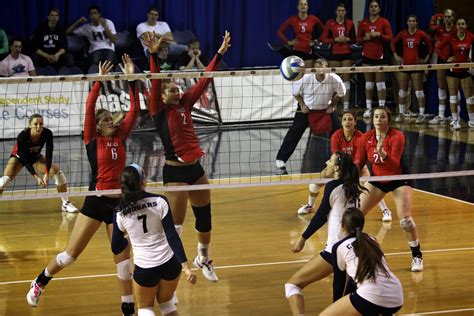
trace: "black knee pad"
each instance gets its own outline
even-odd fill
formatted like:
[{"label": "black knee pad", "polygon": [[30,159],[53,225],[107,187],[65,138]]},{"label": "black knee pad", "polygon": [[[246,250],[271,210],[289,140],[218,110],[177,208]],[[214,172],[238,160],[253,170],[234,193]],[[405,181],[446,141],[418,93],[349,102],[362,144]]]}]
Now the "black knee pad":
[{"label": "black knee pad", "polygon": [[193,212],[195,216],[196,221],[195,222],[195,227],[198,232],[206,233],[207,232],[211,231],[212,227],[211,218],[211,205],[210,204],[203,206],[199,207],[195,206],[192,206]]}]

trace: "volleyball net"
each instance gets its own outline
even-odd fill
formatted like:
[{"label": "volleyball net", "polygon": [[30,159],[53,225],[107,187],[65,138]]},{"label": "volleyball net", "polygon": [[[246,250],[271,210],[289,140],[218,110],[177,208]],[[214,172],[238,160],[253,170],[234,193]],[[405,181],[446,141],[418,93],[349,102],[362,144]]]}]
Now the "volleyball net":
[{"label": "volleyball net", "polygon": [[[123,74],[33,77],[25,78],[0,78],[0,173],[5,169],[19,133],[28,126],[28,118],[37,112],[43,116],[45,127],[51,129],[54,135],[53,161],[66,174],[69,196],[81,196],[114,193],[118,191],[108,192],[88,191],[91,171],[82,137],[86,100],[93,83],[99,81],[103,82],[101,92],[97,100],[96,109],[106,109],[113,113],[114,123],[119,124],[131,106],[128,81],[134,80],[138,82],[140,115],[132,134],[127,140],[127,163],[137,163],[144,167],[152,191],[213,189],[249,186],[266,186],[292,184],[325,183],[330,179],[320,179],[320,173],[330,156],[330,133],[312,134],[308,128],[287,163],[288,175],[276,175],[275,161],[277,153],[292,122],[297,106],[293,94],[297,82],[284,81],[278,69],[251,70],[238,71],[152,73],[128,75]],[[201,147],[206,154],[201,161],[211,184],[203,186],[162,187],[162,168],[165,162],[163,147],[148,111],[152,79],[169,79],[175,81],[184,92],[193,87],[202,76],[214,79],[192,110],[193,120]],[[406,139],[404,158],[410,168],[410,174],[393,177],[383,177],[376,180],[410,179],[422,181],[437,178],[460,178],[468,183],[474,174],[474,159],[473,155],[474,133],[464,128],[461,132],[450,130],[449,125],[432,127],[427,124],[416,125],[407,120],[401,125],[392,125],[403,129]],[[470,68],[474,63],[436,65],[353,67],[305,69],[305,73],[351,73],[351,106],[355,110],[365,110],[363,72],[385,72],[388,91],[387,106],[397,111],[398,86],[396,74],[402,71],[426,71],[425,90],[426,99],[437,98],[436,90],[432,93],[435,82],[434,73],[437,69]],[[5,189],[0,200],[46,198],[59,196],[52,179],[47,189],[40,189],[25,167]],[[371,122],[359,119],[358,128],[363,132],[371,128]],[[411,127],[416,128],[414,133],[409,132]],[[40,176],[44,171],[36,170]],[[342,112],[342,105],[337,108]]]}]

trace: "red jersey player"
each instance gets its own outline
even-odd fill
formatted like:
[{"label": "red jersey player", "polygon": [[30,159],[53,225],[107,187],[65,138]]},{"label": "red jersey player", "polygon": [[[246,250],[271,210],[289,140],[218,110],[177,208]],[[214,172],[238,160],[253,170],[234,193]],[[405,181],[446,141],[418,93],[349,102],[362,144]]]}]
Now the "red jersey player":
[{"label": "red jersey player", "polygon": [[[405,138],[402,132],[390,126],[391,112],[385,107],[379,107],[374,109],[372,120],[373,121],[374,129],[364,134],[360,140],[360,146],[358,146],[354,163],[361,169],[368,162],[370,163],[373,176],[378,176],[399,175],[403,173],[402,166],[402,160],[405,144]],[[365,214],[369,212],[388,192],[392,192],[401,228],[405,231],[412,254],[411,272],[418,272],[423,270],[423,261],[419,243],[417,231],[415,223],[411,215],[412,195],[411,181],[407,180],[393,180],[391,181],[370,181],[365,185],[368,191],[364,191],[361,197],[361,203],[360,210]]]},{"label": "red jersey player", "polygon": [[[324,26],[320,19],[313,15],[308,14],[308,0],[298,0],[298,7],[297,5],[298,15],[289,17],[280,27],[277,33],[280,39],[285,43],[293,47],[293,52],[297,55],[305,60],[314,59],[312,55],[312,48],[313,32],[316,28],[322,30]],[[290,41],[285,34],[286,30],[291,27],[293,29],[295,38]]]},{"label": "red jersey player", "polygon": [[[331,137],[331,153],[342,152],[346,153],[351,156],[351,159],[354,160],[357,148],[359,145],[359,141],[363,134],[356,127],[356,123],[357,121],[355,113],[351,112],[345,112],[342,116],[341,123],[342,127],[334,132]],[[319,193],[319,189],[324,185],[309,184],[309,191],[308,204],[303,205],[299,208],[297,213],[300,215],[304,215],[313,211],[315,200]],[[386,205],[383,199],[378,203],[383,216],[381,220],[385,222],[392,221],[391,212]],[[321,173],[321,178],[332,177],[332,174],[325,168]],[[370,174],[366,166],[361,170],[361,176],[369,176]]]},{"label": "red jersey player", "polygon": [[[378,1],[370,1],[369,6],[369,17],[361,21],[360,21],[357,33],[357,42],[363,44],[362,61],[363,65],[370,66],[384,64],[384,44],[389,43],[392,39],[392,32],[390,24],[387,20],[379,15],[380,11],[380,6]],[[370,118],[372,113],[373,90],[376,85],[377,89],[379,106],[385,106],[386,92],[385,77],[385,73],[381,72],[366,72],[364,75],[366,83],[365,87],[366,93],[366,100],[367,110],[363,113],[364,118]]]},{"label": "red jersey player", "polygon": [[[469,116],[469,127],[474,129],[474,99],[472,89],[472,79],[468,68],[458,68],[448,70],[446,74],[450,98],[450,105],[453,118],[451,125],[454,129],[459,129],[461,128],[458,110],[458,100],[457,95],[460,84],[466,99],[467,108]],[[456,35],[445,38],[436,48],[437,55],[449,63],[464,63],[472,61],[469,56],[474,42],[474,34],[467,31],[467,24],[465,19],[459,18],[456,22],[456,27],[457,31]],[[446,46],[450,46],[451,55],[445,54],[443,50]]]},{"label": "red jersey player", "polygon": [[[163,181],[166,186],[174,186],[208,184],[208,179],[199,160],[204,154],[200,147],[194,128],[191,113],[192,107],[206,89],[213,78],[201,78],[193,87],[181,95],[179,86],[172,81],[152,80],[152,90],[150,112],[165,149],[165,164],[163,168]],[[193,262],[196,267],[202,270],[203,275],[211,282],[217,282],[218,278],[214,270],[213,264],[210,258],[210,246],[212,225],[211,220],[211,212],[210,189],[195,191],[171,191],[167,193],[173,215],[173,219],[177,230],[180,235],[186,212],[188,197],[196,218],[195,227],[198,233],[198,253]],[[155,73],[160,71],[156,53],[162,41],[148,35],[144,42],[152,54],[150,61],[151,71]],[[217,53],[207,67],[205,71],[215,71],[230,46],[230,33],[226,31],[222,44]]]},{"label": "red jersey player", "polygon": [[[433,51],[433,45],[431,39],[426,33],[419,29],[416,15],[410,14],[408,17],[407,22],[408,28],[398,33],[391,43],[391,48],[395,59],[399,64],[406,65],[426,64],[429,60]],[[402,122],[404,118],[406,100],[408,92],[408,84],[410,79],[415,90],[415,94],[418,102],[419,114],[416,120],[417,125],[425,121],[425,97],[423,89],[423,81],[424,71],[407,71],[398,73],[398,79],[400,88],[399,93],[399,114],[396,119],[396,122]],[[424,42],[428,47],[428,54],[423,58],[419,56],[421,43]],[[402,58],[397,53],[397,45],[400,41],[402,45]]]},{"label": "red jersey player", "polygon": [[[354,23],[350,20],[346,18],[346,10],[344,4],[340,3],[336,9],[336,19],[329,20],[326,24],[320,39],[325,44],[331,44],[332,54],[328,61],[330,67],[350,67],[352,64],[352,56],[350,48],[350,44],[355,42],[355,32]],[[350,73],[341,74],[346,90],[343,103],[344,111],[349,111],[350,89]]]},{"label": "red jersey player", "polygon": [[[428,122],[431,124],[438,124],[446,122],[445,111],[448,93],[447,94],[447,90],[446,69],[437,69],[436,73],[438,88],[438,99],[439,97],[438,115]],[[429,26],[435,33],[435,47],[444,39],[456,34],[457,30],[454,24],[455,19],[455,15],[454,11],[450,9],[446,9],[443,14],[442,25],[435,24]],[[450,55],[449,46],[443,47],[443,55]],[[442,64],[446,63],[446,60],[442,60],[438,55],[436,61],[438,64]]]},{"label": "red jersey player", "polygon": [[[92,179],[90,185],[90,190],[103,189],[120,189],[119,174],[125,166],[125,141],[131,132],[139,112],[138,97],[138,91],[135,86],[134,82],[130,82],[130,109],[122,123],[118,128],[114,127],[111,113],[105,110],[95,111],[96,100],[99,94],[101,83],[96,81],[87,99],[84,129],[84,141],[92,171]],[[45,287],[55,274],[75,262],[78,257],[84,250],[102,222],[106,223],[107,232],[111,237],[113,226],[113,213],[120,200],[118,195],[109,196],[103,195],[94,195],[86,197],[80,213],[77,218],[65,251],[60,253],[52,259],[48,265],[31,284],[31,288],[27,295],[27,300],[30,306],[36,307]],[[129,246],[120,253],[114,255],[122,302],[122,312],[125,316],[134,314],[134,308],[132,290],[132,279]],[[125,74],[134,74],[134,66],[129,56],[125,54],[122,58],[123,64],[122,69]],[[113,64],[107,61],[99,64],[99,75],[105,75],[113,68]]]}]

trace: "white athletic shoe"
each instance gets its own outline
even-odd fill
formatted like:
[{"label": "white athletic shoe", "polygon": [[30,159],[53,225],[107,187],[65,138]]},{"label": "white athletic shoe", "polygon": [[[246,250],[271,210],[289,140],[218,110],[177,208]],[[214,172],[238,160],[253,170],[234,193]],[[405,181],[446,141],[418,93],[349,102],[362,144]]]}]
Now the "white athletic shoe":
[{"label": "white athletic shoe", "polygon": [[62,204],[62,208],[61,208],[63,212],[74,213],[80,212],[79,211],[70,201],[66,201],[68,202]]},{"label": "white athletic shoe", "polygon": [[460,129],[462,128],[460,123],[459,120],[456,120],[452,122],[452,128],[456,130]]},{"label": "white athletic shoe", "polygon": [[392,220],[392,214],[390,210],[388,209],[384,209],[382,212],[382,222],[391,222]]},{"label": "white athletic shoe", "polygon": [[411,271],[414,272],[419,272],[423,271],[423,259],[419,257],[413,257],[412,260],[411,267]]},{"label": "white athletic shoe", "polygon": [[474,121],[469,121],[468,124],[469,129],[470,128],[474,128]]},{"label": "white athletic shoe", "polygon": [[304,204],[297,210],[297,214],[300,215],[305,215],[311,213],[313,210],[313,206],[312,206],[309,204]]},{"label": "white athletic shoe", "polygon": [[27,294],[26,297],[28,304],[32,307],[37,307],[39,303],[40,297],[44,292],[44,288],[40,286],[40,285],[36,283],[36,279],[31,282],[31,286],[30,289]]},{"label": "white athletic shoe", "polygon": [[200,256],[196,256],[193,261],[193,265],[197,268],[201,270],[205,278],[212,282],[216,282],[219,280],[215,272],[212,260],[210,260],[206,259],[205,262],[200,262],[199,257]]},{"label": "white athletic shoe", "polygon": [[372,109],[368,109],[366,110],[365,110],[363,114],[363,118],[371,118],[372,114]]},{"label": "white athletic shoe", "polygon": [[395,122],[398,123],[402,123],[404,120],[405,119],[404,114],[400,113],[400,115],[399,113],[395,119]]},{"label": "white athletic shoe", "polygon": [[417,124],[419,124],[424,123],[425,119],[425,115],[421,114],[419,114],[416,119],[415,122]]},{"label": "white athletic shoe", "polygon": [[434,118],[429,121],[429,124],[433,125],[437,125],[443,123],[447,122],[446,121],[446,118],[439,116],[435,116]]}]

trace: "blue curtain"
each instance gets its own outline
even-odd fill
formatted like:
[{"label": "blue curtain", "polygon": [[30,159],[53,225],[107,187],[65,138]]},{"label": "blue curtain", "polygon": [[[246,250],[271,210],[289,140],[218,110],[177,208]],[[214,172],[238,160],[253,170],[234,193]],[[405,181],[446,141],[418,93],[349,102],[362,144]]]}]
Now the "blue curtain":
[{"label": "blue curtain", "polygon": [[[67,27],[82,16],[88,17],[87,7],[96,3],[102,10],[102,15],[112,20],[118,31],[128,30],[134,35],[136,25],[146,20],[146,11],[153,6],[158,8],[161,20],[167,21],[172,29],[191,29],[200,41],[204,52],[211,57],[218,48],[225,30],[231,31],[233,45],[224,61],[231,67],[278,65],[282,58],[267,47],[267,42],[279,43],[276,31],[286,18],[296,14],[297,0],[278,1],[272,0],[170,0],[166,1],[148,0],[44,0],[16,0],[3,2],[0,14],[0,27],[4,28],[8,35],[18,35],[27,39],[39,23],[45,20],[50,7],[57,7],[61,12],[61,23]],[[419,16],[420,26],[425,29],[434,10],[433,0],[381,0],[382,14],[392,22],[394,33],[406,25],[406,16],[413,11]],[[348,16],[352,16],[352,0],[328,1],[309,0],[310,13],[319,17],[324,22],[335,16],[335,8],[339,2],[344,2],[348,11]]]}]

